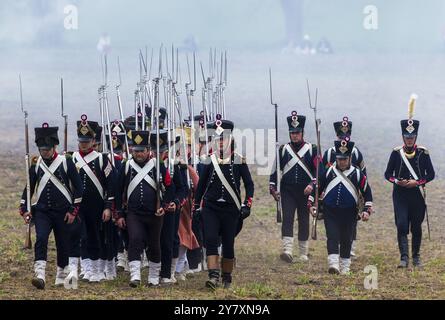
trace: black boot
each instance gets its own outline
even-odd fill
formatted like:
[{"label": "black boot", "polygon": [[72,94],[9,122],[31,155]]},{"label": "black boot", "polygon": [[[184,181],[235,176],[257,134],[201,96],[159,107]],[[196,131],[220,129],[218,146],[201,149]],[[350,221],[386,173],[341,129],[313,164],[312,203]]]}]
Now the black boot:
[{"label": "black boot", "polygon": [[232,273],[234,268],[235,262],[235,258],[232,259],[224,258],[223,257],[221,265],[222,273],[222,280],[224,288],[225,289],[229,289],[231,285],[232,281]]},{"label": "black boot", "polygon": [[412,241],[412,252],[413,266],[417,268],[422,268],[422,265],[420,257],[421,236],[420,234],[420,237],[416,235],[415,237],[413,234]]},{"label": "black boot", "polygon": [[398,236],[398,242],[400,254],[401,255],[400,262],[398,266],[398,268],[407,268],[408,266],[409,255],[408,257],[409,250],[408,243],[408,239],[406,235],[402,235],[404,236]]},{"label": "black boot", "polygon": [[218,269],[209,269],[208,272],[209,278],[206,282],[206,287],[212,290],[217,290],[215,289],[219,286],[220,270]]},{"label": "black boot", "polygon": [[223,273],[222,276],[222,281],[224,289],[229,289],[231,285],[232,281],[232,277],[231,273]]}]

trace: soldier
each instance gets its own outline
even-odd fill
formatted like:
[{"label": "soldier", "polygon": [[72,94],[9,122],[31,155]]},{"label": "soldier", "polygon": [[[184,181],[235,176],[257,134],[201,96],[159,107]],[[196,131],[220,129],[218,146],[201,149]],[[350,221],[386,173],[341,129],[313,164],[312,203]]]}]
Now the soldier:
[{"label": "soldier", "polygon": [[[346,138],[350,139],[352,132],[352,123],[346,115],[342,121],[335,122],[333,123],[335,132],[337,137],[337,140],[340,141]],[[351,164],[361,170],[363,174],[367,176],[366,168],[361,151],[355,146],[353,147],[351,158]],[[331,166],[335,164],[336,156],[335,146],[330,148],[324,153],[323,160],[323,165],[326,170]],[[357,223],[354,228],[353,236],[353,240],[351,248],[351,256],[354,257],[356,256],[356,247],[357,227]]]},{"label": "soldier", "polygon": [[[126,231],[117,227],[116,224],[112,224],[110,227],[112,236],[110,240],[113,244],[113,248],[111,254],[107,257],[108,259],[107,263],[108,269],[114,272],[119,269],[123,271],[128,271],[127,248],[128,250],[128,235]],[[113,150],[115,157],[115,181],[117,181],[117,176],[125,158],[129,157],[129,152],[127,149],[127,142],[129,146],[131,140],[126,137],[126,128],[121,122],[116,121],[111,124],[111,131],[117,133],[113,139]],[[114,222],[118,219],[116,210],[115,209],[112,214]],[[116,263],[115,258],[117,258],[117,265]],[[114,273],[112,277],[116,277]],[[109,145],[108,139],[107,142]]]},{"label": "soldier", "polygon": [[[221,120],[221,116],[217,114],[217,120],[211,126],[215,141],[214,148],[215,152],[210,156],[210,163],[203,166],[196,193],[195,202],[195,211],[201,211],[203,225],[209,278],[205,285],[214,291],[219,284],[220,270],[222,271],[222,281],[225,288],[229,288],[231,284],[235,258],[234,243],[240,219],[246,218],[250,215],[254,186],[249,169],[244,158],[234,152],[234,140],[232,134],[234,126],[233,122],[228,120]],[[241,204],[240,182],[242,178],[245,189],[245,199]],[[221,263],[218,249],[220,238],[222,243],[222,258]]]},{"label": "soldier", "polygon": [[313,191],[316,179],[314,178],[316,174],[317,146],[304,141],[304,129],[306,118],[304,115],[297,115],[297,111],[293,111],[291,116],[287,117],[289,129],[290,142],[284,145],[279,148],[279,158],[280,170],[282,170],[281,189],[281,196],[277,191],[276,181],[277,177],[275,170],[270,177],[270,192],[276,201],[281,201],[283,213],[282,236],[283,251],[279,258],[289,263],[293,263],[293,252],[295,211],[297,210],[298,222],[299,261],[308,261],[309,215],[307,205],[308,197]]},{"label": "soldier", "polygon": [[[118,177],[116,200],[116,207],[118,211],[118,218],[117,223],[120,228],[127,228],[129,236],[128,257],[131,276],[130,287],[136,287],[140,285],[141,277],[141,256],[145,248],[148,247],[149,255],[149,266],[148,285],[153,286],[159,285],[159,278],[161,265],[160,236],[163,220],[163,216],[172,199],[171,192],[171,177],[160,159],[160,186],[157,185],[156,168],[156,158],[150,158],[149,139],[156,139],[156,132],[140,131],[132,131],[133,156],[131,160],[125,161],[120,170]],[[166,137],[167,133],[160,129],[160,141],[167,141]],[[158,186],[161,190],[162,198],[158,204],[157,193]]]},{"label": "soldier", "polygon": [[[358,213],[363,221],[367,221],[372,211],[372,193],[366,177],[362,171],[351,164],[351,155],[354,149],[354,142],[349,141],[348,137],[344,140],[335,142],[335,164],[328,168],[326,172],[320,175],[319,187],[319,194],[324,193],[323,203],[324,217],[324,222],[327,236],[328,268],[329,273],[334,274],[349,274],[351,262],[350,256],[353,232]],[[308,198],[308,206],[313,216],[316,215],[313,205],[314,201],[315,192]],[[359,193],[362,195],[365,201],[363,209],[359,208]]]},{"label": "soldier", "polygon": [[396,148],[392,152],[385,173],[385,178],[394,185],[393,190],[393,201],[397,231],[398,244],[401,258],[399,268],[408,268],[409,255],[408,234],[410,229],[412,234],[412,253],[413,265],[416,267],[421,267],[420,250],[422,235],[422,223],[424,219],[426,210],[426,203],[421,189],[425,190],[426,184],[434,179],[435,173],[430,157],[429,152],[426,148],[416,144],[420,121],[412,119],[413,111],[411,111],[408,119],[401,120],[401,128],[404,145]]},{"label": "soldier", "polygon": [[[172,185],[173,201],[170,202],[163,218],[163,223],[161,233],[161,271],[160,269],[161,284],[168,285],[176,282],[174,275],[178,258],[178,248],[175,250],[175,244],[178,233],[180,208],[187,194],[187,188],[178,162],[177,162],[175,157],[173,161]],[[160,148],[161,157],[167,169],[169,166],[169,162],[173,160],[168,157],[168,143],[163,143]],[[151,139],[151,146],[154,158],[156,155],[156,143],[155,139]],[[179,143],[179,139],[176,139],[175,143]]]},{"label": "soldier", "polygon": [[[199,244],[199,247],[192,250],[188,250],[184,259],[179,258],[177,272],[183,274],[188,271],[180,267],[185,264],[181,261],[186,260],[189,267],[189,272],[198,272],[201,270],[207,270],[207,265],[206,260],[207,258],[205,246],[203,225],[202,221],[201,212],[193,212],[192,227],[193,232]],[[208,153],[211,153],[211,144],[212,136],[207,132],[206,134],[204,117],[201,111],[201,114],[194,117],[196,131],[198,136],[198,146],[196,147],[195,162],[196,165],[195,170],[199,177],[205,164],[209,162],[209,157]],[[212,125],[211,123],[207,123],[207,129],[210,129]],[[190,160],[194,150],[190,150]],[[197,183],[194,187],[197,188]]]},{"label": "soldier", "polygon": [[[100,260],[102,268],[100,269],[101,274],[104,273],[107,280],[113,280],[117,277],[116,270],[116,259],[120,237],[118,233],[118,228],[112,220],[116,220],[117,216],[116,210],[112,210],[112,219],[103,223],[102,228],[104,237],[101,240],[101,255]],[[123,158],[125,147],[125,127],[117,120],[110,123],[110,130],[112,134],[112,138],[111,139],[114,158],[114,168],[113,172],[114,174],[113,181],[117,181],[117,175],[118,171],[122,165]],[[111,150],[109,135],[107,131],[105,138],[107,144],[108,150]],[[106,154],[111,162],[111,153]]]},{"label": "soldier", "polygon": [[85,222],[86,236],[87,265],[83,279],[92,282],[98,282],[106,278],[104,272],[105,262],[101,258],[106,248],[104,248],[104,240],[106,236],[104,227],[111,218],[111,211],[113,207],[114,199],[113,174],[113,167],[106,154],[102,154],[94,150],[96,131],[98,127],[98,123],[93,121],[88,121],[86,115],[82,115],[81,120],[76,123],[78,127],[77,131],[79,146],[79,150],[73,154],[73,160],[81,178],[84,190],[84,195],[79,211]]},{"label": "soldier", "polygon": [[[188,269],[185,273],[193,273],[201,271],[202,249],[202,237],[200,242],[195,233],[196,227],[200,228],[199,224],[194,227],[193,204],[194,198],[199,179],[198,173],[195,168],[198,161],[192,149],[193,132],[191,127],[186,127],[184,130],[184,134],[186,141],[187,154],[186,157],[186,162],[180,164],[181,170],[184,179],[189,181],[187,185],[187,197],[181,210],[180,216],[178,237],[178,241],[180,245],[180,251],[185,254],[185,258],[187,261]],[[198,230],[197,232],[202,234],[202,232]]]},{"label": "soldier", "polygon": [[37,201],[30,212],[26,212],[27,205],[26,200],[26,187],[23,193],[20,205],[20,213],[25,221],[29,224],[31,217],[35,223],[36,233],[34,275],[31,283],[39,289],[45,289],[45,274],[47,259],[47,250],[49,235],[53,230],[56,243],[57,255],[57,272],[55,284],[62,285],[68,273],[67,267],[69,260],[69,230],[68,225],[73,223],[77,216],[82,198],[82,186],[81,181],[70,155],[61,156],[56,152],[56,147],[59,143],[58,134],[58,127],[51,127],[45,122],[41,128],[35,128],[35,141],[39,150],[40,156],[33,159],[32,164],[29,170],[31,195],[35,192]]}]

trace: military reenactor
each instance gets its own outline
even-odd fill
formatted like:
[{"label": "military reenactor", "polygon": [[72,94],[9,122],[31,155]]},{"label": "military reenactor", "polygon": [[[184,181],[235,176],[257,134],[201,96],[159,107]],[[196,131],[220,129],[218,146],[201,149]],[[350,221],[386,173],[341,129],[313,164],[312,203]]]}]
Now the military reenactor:
[{"label": "military reenactor", "polygon": [[188,178],[187,191],[187,196],[181,209],[180,216],[178,235],[177,241],[179,246],[178,255],[184,254],[187,261],[188,270],[182,274],[198,272],[202,270],[202,237],[201,240],[201,245],[195,233],[193,226],[193,204],[199,179],[198,173],[195,168],[198,160],[192,149],[193,132],[191,127],[185,127],[184,134],[186,141],[187,152],[184,163],[180,163],[181,171],[186,182]]},{"label": "military reenactor", "polygon": [[[193,232],[200,246],[199,248],[187,251],[187,256],[182,260],[186,260],[190,271],[191,270],[198,272],[201,270],[207,270],[207,258],[204,237],[203,223],[202,221],[201,212],[197,211],[193,212],[192,227]],[[203,112],[201,114],[194,117],[195,124],[195,128],[197,128],[198,144],[195,156],[195,170],[199,177],[201,174],[205,164],[209,164],[209,155],[212,151],[211,140],[212,142],[212,136],[209,131],[206,130]],[[183,274],[188,271],[183,268],[176,271]],[[212,123],[207,123],[207,129],[210,130],[212,126]],[[181,257],[177,263],[181,266]],[[191,154],[194,152],[191,149]],[[196,189],[197,183],[195,187]]]},{"label": "military reenactor", "polygon": [[392,195],[395,214],[395,223],[397,227],[397,237],[400,254],[400,261],[399,268],[407,268],[409,264],[409,253],[408,236],[410,230],[413,238],[411,240],[412,248],[412,260],[414,267],[421,267],[420,251],[422,236],[422,224],[424,220],[426,211],[425,188],[426,184],[434,179],[435,173],[430,157],[429,151],[424,147],[416,144],[420,122],[413,119],[415,99],[415,97],[411,97],[410,106],[408,119],[401,120],[401,127],[404,146],[396,147],[392,152],[385,173],[385,178],[394,185]]},{"label": "military reenactor", "polygon": [[[210,163],[204,164],[198,184],[195,200],[195,210],[201,211],[204,230],[205,243],[207,258],[208,278],[205,286],[215,291],[219,284],[220,275],[222,271],[222,280],[224,288],[229,288],[232,281],[232,274],[235,260],[234,243],[240,220],[248,217],[250,213],[254,191],[254,186],[248,166],[244,158],[238,154],[234,152],[234,139],[232,135],[234,123],[228,120],[222,120],[220,115],[217,115],[217,119],[211,126],[214,142],[214,151],[210,157]],[[245,197],[243,203],[241,199],[240,184],[242,178],[245,189]],[[220,240],[222,244],[222,257],[221,262],[218,248]]]},{"label": "military reenactor", "polygon": [[92,282],[98,282],[106,278],[104,271],[106,262],[101,259],[106,249],[104,246],[105,232],[104,223],[110,222],[114,199],[114,178],[113,167],[107,155],[95,151],[94,147],[98,123],[93,121],[88,121],[87,116],[82,114],[81,121],[76,122],[78,127],[77,131],[79,146],[79,150],[73,154],[73,160],[82,180],[84,195],[79,212],[85,222],[86,236],[87,263],[83,279]]},{"label": "military reenactor", "polygon": [[[346,115],[342,120],[333,123],[334,128],[338,142],[346,138],[350,139],[352,132],[352,123]],[[351,164],[357,167],[367,176],[366,168],[362,153],[358,148],[354,145],[351,156]],[[336,157],[335,146],[334,146],[325,151],[323,158],[323,164],[326,171],[330,166],[335,165]],[[353,236],[353,240],[351,248],[351,256],[355,257],[356,253],[357,224],[354,229]]]},{"label": "military reenactor", "polygon": [[[170,161],[173,161],[173,171],[170,175],[172,178],[172,182],[171,186],[173,197],[172,201],[169,204],[163,217],[163,223],[161,233],[161,259],[160,282],[161,284],[166,285],[172,284],[176,282],[175,275],[176,266],[178,255],[178,249],[174,250],[176,240],[178,233],[180,208],[186,196],[187,191],[181,170],[175,156],[173,160],[168,158],[168,143],[165,143],[160,146],[160,155],[167,170],[169,166]],[[152,138],[151,145],[153,157],[157,157],[156,150],[156,140]],[[175,143],[179,142],[179,139],[176,139]]]},{"label": "military reenactor", "polygon": [[41,128],[35,128],[35,141],[41,155],[33,159],[29,170],[30,180],[31,196],[35,193],[37,201],[32,207],[31,212],[27,212],[26,187],[20,203],[20,213],[25,221],[29,224],[31,217],[34,221],[36,232],[35,257],[34,270],[35,274],[31,283],[38,289],[45,289],[46,275],[47,251],[49,235],[53,230],[57,249],[57,266],[56,285],[63,285],[66,277],[69,272],[68,268],[70,244],[68,225],[73,223],[79,212],[79,206],[82,200],[82,184],[78,173],[69,155],[62,156],[57,153],[56,147],[59,143],[58,132],[58,127],[51,127],[45,122]]},{"label": "military reenactor", "polygon": [[[141,280],[141,255],[148,246],[149,258],[149,265],[148,286],[158,286],[161,266],[161,254],[160,237],[164,215],[172,199],[171,190],[171,178],[161,159],[159,168],[160,174],[159,181],[156,176],[156,158],[150,158],[150,139],[156,141],[156,131],[132,131],[132,159],[125,161],[120,170],[118,177],[116,200],[116,207],[118,211],[118,218],[117,223],[120,228],[127,228],[129,237],[128,256],[131,277],[130,282],[131,287],[139,287]],[[167,132],[160,129],[160,145],[167,142]],[[158,204],[157,191],[160,187],[162,197]]]},{"label": "military reenactor", "polygon": [[295,216],[295,211],[297,211],[298,221],[298,235],[299,257],[300,261],[308,261],[309,231],[309,214],[307,206],[308,197],[312,192],[314,188],[316,180],[317,149],[316,145],[309,143],[304,140],[304,130],[306,119],[305,115],[297,115],[297,111],[293,111],[291,115],[287,119],[289,130],[290,142],[284,145],[279,148],[279,167],[282,172],[281,187],[281,194],[278,193],[276,184],[277,178],[276,170],[270,175],[270,192],[276,201],[281,201],[283,214],[282,233],[282,240],[283,250],[280,258],[289,263],[293,263],[294,224]]},{"label": "military reenactor", "polygon": [[[350,270],[351,262],[350,256],[353,232],[358,213],[363,221],[367,221],[372,211],[372,192],[366,176],[361,170],[351,164],[351,159],[354,148],[354,143],[347,138],[340,141],[335,141],[335,164],[328,168],[327,171],[320,175],[319,186],[319,194],[324,193],[323,204],[323,215],[327,238],[328,264],[328,271],[332,274],[349,274]],[[316,216],[314,202],[315,190],[308,200],[308,206],[313,216]],[[359,207],[359,193],[364,197],[364,207]]]},{"label": "military reenactor", "polygon": [[[101,274],[104,273],[107,280],[114,280],[117,275],[116,259],[118,252],[119,241],[122,241],[118,232],[118,228],[113,221],[117,218],[117,213],[113,204],[112,215],[112,219],[102,224],[103,234],[104,235],[101,239],[101,251],[100,264],[102,267],[100,271]],[[110,123],[110,131],[112,135],[111,140],[112,145],[110,145],[110,138],[108,132],[106,133],[105,138],[107,144],[108,150],[113,150],[114,160],[113,181],[117,181],[117,177],[118,171],[122,165],[126,148],[125,136],[126,138],[125,128],[120,121],[117,120]],[[109,159],[111,162],[111,153],[107,153]]]}]

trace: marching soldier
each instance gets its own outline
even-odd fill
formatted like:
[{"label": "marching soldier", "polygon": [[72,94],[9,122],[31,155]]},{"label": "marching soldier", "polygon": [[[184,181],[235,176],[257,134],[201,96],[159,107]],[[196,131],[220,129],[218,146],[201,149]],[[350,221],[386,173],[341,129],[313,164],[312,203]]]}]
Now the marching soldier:
[{"label": "marching soldier", "polygon": [[[189,250],[200,248],[192,229],[193,194],[191,190],[195,190],[199,178],[194,168],[181,158],[180,149],[178,146],[177,155],[175,162],[176,166],[175,173],[180,174],[183,185],[181,194],[182,198],[179,210],[175,218],[175,232],[173,246],[173,252],[172,273],[173,275],[179,260],[180,265],[181,264],[178,276],[178,280],[186,280],[186,274],[191,272],[190,270],[197,267],[189,265],[192,262],[198,264],[201,259],[201,255],[195,256],[195,261],[190,261],[187,254]],[[186,143],[190,143],[190,127],[185,128]],[[180,143],[181,135],[177,135],[176,144]],[[187,149],[187,160],[190,155]]]},{"label": "marching soldier", "polygon": [[[187,162],[181,164],[181,171],[185,180],[189,178],[189,188],[187,184],[187,197],[181,210],[179,225],[178,239],[181,248],[185,249],[185,253],[186,258],[189,270],[186,272],[193,273],[201,271],[202,251],[202,236],[199,242],[199,240],[195,233],[196,227],[200,228],[199,224],[194,228],[193,204],[199,179],[198,173],[195,168],[198,160],[192,149],[193,132],[191,127],[185,127],[185,136],[187,148]],[[202,234],[202,231],[196,231]]]},{"label": "marching soldier", "polygon": [[29,170],[30,178],[31,196],[35,192],[37,201],[30,212],[26,212],[27,205],[26,200],[26,187],[20,203],[20,212],[25,222],[30,223],[31,217],[35,224],[36,233],[34,275],[32,283],[37,289],[45,289],[45,274],[47,259],[47,250],[49,235],[53,230],[57,249],[57,272],[55,284],[62,285],[68,273],[69,253],[70,247],[69,230],[68,225],[73,223],[77,216],[82,198],[82,186],[81,181],[70,155],[61,156],[56,152],[56,147],[59,143],[58,132],[58,127],[51,127],[45,122],[41,128],[35,128],[35,141],[39,150],[40,156],[33,159],[32,164]]},{"label": "marching soldier", "polygon": [[[107,262],[107,266],[106,270],[112,271],[112,278],[116,277],[115,270],[120,269],[123,271],[128,271],[127,249],[128,247],[128,235],[125,230],[119,228],[114,224],[110,224],[110,234],[109,241],[114,244],[112,250],[108,252]],[[118,133],[113,138],[113,150],[115,157],[115,181],[117,181],[117,176],[120,169],[125,158],[129,156],[129,152],[127,149],[127,142],[129,146],[131,140],[128,139],[126,135],[126,129],[124,125],[118,121],[117,121],[110,124],[112,132]],[[112,218],[115,222],[117,219],[117,213],[115,209],[112,213]],[[109,144],[109,139],[107,139],[107,144]],[[117,265],[116,262],[116,257],[117,259]]]},{"label": "marching soldier", "polygon": [[[191,271],[196,272],[203,270],[207,270],[206,261],[207,258],[206,253],[201,212],[192,210],[192,231],[198,242],[199,247],[186,251],[186,256],[179,255],[178,266],[176,271],[179,273],[179,279],[184,278],[186,273]],[[189,169],[191,177],[198,175],[194,187],[194,194],[196,194],[196,189],[198,184],[199,176],[202,172],[204,164],[208,163],[207,144],[210,144],[212,135],[206,134],[204,118],[203,113],[194,117],[195,126],[198,138],[198,144],[196,148],[196,154],[193,154],[193,150],[191,148],[191,139],[194,138],[194,132],[190,139],[189,163],[191,163],[192,156],[194,157],[195,169]],[[208,123],[208,128],[210,131],[210,123]],[[211,152],[211,148],[209,145],[209,153]],[[186,270],[187,265],[190,270]]]},{"label": "marching soldier", "polygon": [[[209,280],[205,283],[207,287],[213,290],[219,285],[220,271],[222,271],[222,280],[224,288],[229,288],[231,284],[235,258],[234,247],[235,238],[240,221],[250,215],[254,186],[249,169],[244,158],[234,152],[234,140],[232,134],[234,126],[233,122],[228,120],[221,120],[221,116],[217,114],[217,120],[211,126],[215,143],[214,148],[215,152],[210,156],[210,163],[203,166],[198,185],[195,200],[195,211],[201,211],[203,224]],[[245,199],[241,203],[240,188],[240,182],[242,178],[245,189]],[[222,259],[221,262],[218,250],[220,238],[222,243]]]},{"label": "marching soldier", "polygon": [[425,147],[419,146],[416,143],[419,127],[419,121],[413,119],[415,98],[412,98],[410,102],[409,118],[401,121],[401,128],[404,145],[396,148],[392,152],[385,173],[385,178],[394,185],[393,190],[393,202],[395,214],[395,221],[397,228],[397,236],[400,255],[400,261],[399,268],[408,268],[409,255],[408,234],[411,229],[412,236],[412,259],[414,267],[421,267],[420,252],[422,233],[422,223],[425,217],[426,209],[425,193],[425,188],[426,184],[434,179],[435,173],[430,157],[429,152]]},{"label": "marching soldier", "polygon": [[113,207],[114,199],[114,186],[113,188],[114,177],[113,168],[107,154],[100,153],[94,150],[96,132],[99,126],[97,122],[92,121],[88,121],[86,115],[82,115],[81,120],[77,122],[77,131],[79,146],[79,150],[73,154],[73,161],[80,175],[83,184],[84,194],[79,212],[85,222],[86,238],[87,263],[85,273],[83,279],[92,282],[98,282],[106,278],[104,273],[105,261],[101,260],[106,250],[103,243],[106,236],[105,229],[106,224],[111,218],[111,211]]},{"label": "marching soldier", "polygon": [[[126,160],[119,171],[116,199],[116,207],[118,211],[118,218],[117,223],[120,228],[128,230],[129,239],[128,254],[129,266],[131,275],[130,286],[135,287],[139,286],[141,281],[141,256],[146,247],[148,247],[149,257],[149,266],[148,285],[153,286],[158,286],[161,266],[161,256],[160,237],[164,214],[172,199],[171,192],[171,178],[162,161],[160,161],[160,186],[157,185],[156,168],[156,158],[150,158],[149,140],[156,139],[156,131],[150,133],[146,131],[132,131],[133,156],[131,160]],[[159,140],[167,142],[167,132],[161,129]],[[164,194],[158,205],[157,192],[158,186]]]},{"label": "marching soldier", "polygon": [[[346,138],[350,139],[352,132],[352,123],[346,115],[342,120],[333,123],[334,128],[338,142]],[[362,153],[355,145],[351,154],[351,164],[359,169],[367,176],[366,168]],[[326,170],[331,166],[335,165],[336,155],[334,146],[325,151],[323,158],[323,165]],[[351,248],[351,257],[356,255],[356,250],[357,224],[354,229],[353,236],[353,240]]]},{"label": "marching soldier", "polygon": [[[326,172],[320,175],[319,187],[319,194],[324,193],[323,203],[324,217],[324,222],[327,236],[328,268],[329,273],[334,274],[348,274],[350,270],[351,261],[350,257],[353,232],[358,213],[363,221],[367,221],[372,211],[372,191],[365,174],[358,168],[351,164],[351,159],[354,148],[354,142],[349,141],[349,138],[339,141],[335,141],[335,164],[328,168]],[[314,197],[314,193],[308,198],[308,206],[313,216],[315,216]],[[365,201],[363,208],[359,207],[359,193],[362,195]]]},{"label": "marching soldier", "polygon": [[[334,128],[338,141],[344,140],[346,138],[351,138],[352,130],[352,121],[350,121],[348,117],[344,116],[342,121],[338,121],[333,123]],[[351,164],[356,167],[360,169],[367,176],[366,168],[362,153],[355,145],[351,154]],[[335,163],[336,157],[335,146],[334,146],[325,151],[323,158],[323,166],[327,169]]]},{"label": "marching soldier", "polygon": [[275,171],[270,175],[270,192],[276,201],[281,201],[283,213],[282,236],[283,251],[279,258],[289,263],[293,263],[293,252],[295,211],[297,211],[298,223],[299,259],[302,261],[308,261],[309,215],[307,205],[308,197],[313,191],[316,179],[317,150],[317,146],[304,141],[304,130],[306,118],[304,115],[297,115],[297,111],[293,111],[291,116],[287,117],[289,129],[290,142],[280,147],[278,160],[282,171],[281,188],[281,194],[278,193],[276,183],[277,179],[277,175]]},{"label": "marching soldier", "polygon": [[[163,217],[163,223],[161,233],[161,268],[160,272],[161,284],[168,285],[176,282],[174,275],[178,258],[178,247],[175,251],[175,244],[178,232],[180,208],[186,196],[187,191],[181,170],[175,156],[173,167],[171,190],[174,196],[172,201],[169,204]],[[168,143],[163,143],[160,148],[161,157],[167,169],[171,159],[168,158]],[[152,148],[153,156],[156,157],[156,141],[152,138]],[[177,138],[176,143],[180,141]]]},{"label": "marching soldier", "polygon": [[[102,224],[103,236],[101,240],[101,251],[100,262],[101,267],[100,274],[104,273],[107,280],[113,280],[117,277],[116,270],[116,259],[118,251],[118,246],[121,239],[118,233],[118,228],[113,222],[117,217],[116,210],[112,210],[112,219]],[[116,120],[109,124],[112,136],[111,140],[114,159],[113,181],[117,181],[117,174],[122,164],[125,145],[125,129],[123,125],[120,121]],[[109,133],[108,135],[108,131],[105,135],[105,139],[107,144],[108,150],[111,150]],[[111,161],[111,153],[107,154],[109,161]]]}]

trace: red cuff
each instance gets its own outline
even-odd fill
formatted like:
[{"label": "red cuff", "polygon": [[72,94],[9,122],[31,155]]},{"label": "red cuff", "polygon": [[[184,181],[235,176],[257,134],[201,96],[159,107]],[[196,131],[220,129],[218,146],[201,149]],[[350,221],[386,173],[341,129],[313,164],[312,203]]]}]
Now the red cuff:
[{"label": "red cuff", "polygon": [[418,180],[417,183],[418,186],[426,184],[427,181],[424,179],[420,179],[422,180]]},{"label": "red cuff", "polygon": [[69,213],[74,216],[76,217],[78,215],[79,207],[80,206],[75,206],[71,208]]},{"label": "red cuff", "polygon": [[166,186],[170,186],[171,184],[171,177],[169,171],[167,170],[165,175],[164,184]]},{"label": "red cuff", "polygon": [[363,189],[365,185],[366,181],[366,176],[363,176],[363,177],[360,183],[360,187]]}]

